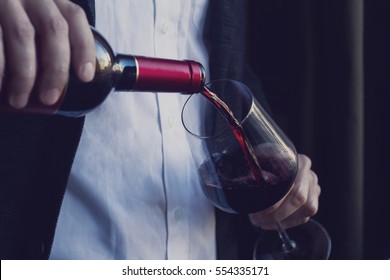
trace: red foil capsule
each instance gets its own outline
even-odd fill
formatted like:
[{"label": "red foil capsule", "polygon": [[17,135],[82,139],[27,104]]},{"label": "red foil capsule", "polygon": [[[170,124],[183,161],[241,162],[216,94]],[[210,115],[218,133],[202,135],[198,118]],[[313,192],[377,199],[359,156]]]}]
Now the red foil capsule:
[{"label": "red foil capsule", "polygon": [[181,61],[156,58],[150,58],[139,56],[135,56],[138,74],[137,72],[136,81],[132,89],[133,91],[170,92],[193,93],[199,92],[200,88],[203,83],[205,78],[205,74],[203,66],[197,62],[188,60],[186,61]]}]

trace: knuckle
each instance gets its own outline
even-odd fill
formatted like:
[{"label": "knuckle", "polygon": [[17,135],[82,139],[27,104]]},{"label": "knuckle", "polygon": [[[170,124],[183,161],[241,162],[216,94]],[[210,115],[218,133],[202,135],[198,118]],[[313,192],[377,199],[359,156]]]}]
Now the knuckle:
[{"label": "knuckle", "polygon": [[45,65],[47,66],[43,68],[42,74],[43,73],[41,78],[43,83],[46,84],[55,84],[59,85],[66,82],[66,81],[68,77],[69,69],[67,65],[65,64],[55,64],[53,65]]},{"label": "knuckle", "polygon": [[310,168],[312,164],[311,159],[307,156],[303,154],[300,154],[299,158],[300,156],[299,160],[302,165],[302,166],[306,166]]},{"label": "knuckle", "polygon": [[69,16],[76,18],[80,18],[85,17],[86,19],[86,15],[84,11],[79,5],[69,2],[65,11],[65,13]]},{"label": "knuckle", "polygon": [[33,81],[35,78],[35,72],[32,68],[28,67],[24,68],[21,68],[17,70],[10,71],[10,76],[22,82],[20,83],[23,84]]},{"label": "knuckle", "polygon": [[321,186],[320,188],[318,177],[315,172],[312,171],[311,173],[312,177],[311,183],[310,187],[315,189],[313,190],[316,191],[318,195],[318,197],[321,193]]},{"label": "knuckle", "polygon": [[55,77],[55,80],[59,82],[65,82],[67,78],[68,72],[68,68],[65,68],[65,66],[57,66],[47,70],[49,80],[53,81],[53,77]]},{"label": "knuckle", "polygon": [[305,213],[307,217],[310,217],[316,215],[318,211],[318,208],[316,204],[312,203],[308,204],[306,204],[305,207]]},{"label": "knuckle", "polygon": [[316,173],[312,171],[311,170],[312,179],[312,183],[316,185],[318,184],[318,177]]},{"label": "knuckle", "polygon": [[33,26],[30,22],[26,21],[21,21],[16,24],[14,28],[14,33],[17,38],[21,41],[33,40],[35,36],[35,30]]},{"label": "knuckle", "polygon": [[49,32],[56,34],[67,34],[68,32],[68,25],[66,20],[60,15],[57,15],[50,18],[48,26],[49,30]]},{"label": "knuckle", "polygon": [[318,195],[318,198],[321,194],[321,190],[322,192],[320,185],[317,184],[316,187]]},{"label": "knuckle", "polygon": [[55,74],[58,75],[64,76],[68,74],[68,66],[65,64],[57,64],[59,65],[54,65],[50,71],[50,72]]},{"label": "knuckle", "polygon": [[22,73],[18,76],[14,76],[14,80],[15,78],[18,82],[19,80],[17,87],[23,89],[27,90],[26,91],[34,85],[35,80],[35,76],[31,75],[27,73]]},{"label": "knuckle", "polygon": [[293,205],[297,208],[298,208],[304,205],[307,201],[307,195],[306,195],[302,192],[298,190],[292,190],[292,199],[291,201]]}]

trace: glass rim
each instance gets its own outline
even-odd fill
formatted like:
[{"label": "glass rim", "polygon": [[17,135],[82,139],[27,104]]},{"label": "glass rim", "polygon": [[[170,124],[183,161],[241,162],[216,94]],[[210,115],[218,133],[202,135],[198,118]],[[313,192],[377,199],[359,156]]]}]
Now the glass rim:
[{"label": "glass rim", "polygon": [[[213,109],[216,110],[213,104],[204,97],[204,95],[200,93],[194,93],[189,96],[185,102],[181,111],[181,121],[184,128],[191,135],[200,139],[209,139],[222,136],[223,135],[231,133],[231,128],[227,127],[221,131],[212,135],[206,135],[204,136],[197,134],[189,129],[184,120],[184,113],[187,103],[195,96],[199,95],[208,102]],[[242,126],[248,118],[250,113],[255,105],[255,98],[251,90],[243,83],[239,81],[230,79],[218,79],[205,84],[207,86],[213,84],[224,82],[228,82],[230,83],[239,85],[244,88],[246,93],[249,93],[246,95],[250,98],[248,104],[250,103],[244,117],[239,121],[239,125]],[[221,112],[217,112],[218,115],[221,116]],[[223,120],[224,118],[227,124],[227,120],[223,117]]]}]

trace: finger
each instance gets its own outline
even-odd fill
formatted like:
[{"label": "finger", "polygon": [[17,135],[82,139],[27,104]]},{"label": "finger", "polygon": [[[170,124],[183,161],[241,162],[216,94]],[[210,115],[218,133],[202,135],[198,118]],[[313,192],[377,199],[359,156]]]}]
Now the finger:
[{"label": "finger", "polygon": [[316,174],[311,170],[312,176],[312,182],[310,183],[308,199],[307,199],[306,203],[299,208],[292,214],[285,219],[281,223],[284,228],[288,228],[293,227],[306,222],[313,216],[317,213],[319,205],[319,198],[321,191]]},{"label": "finger", "polygon": [[[316,174],[311,170],[311,178],[308,182],[309,189],[308,197],[305,203],[301,206],[297,208],[295,212],[294,212],[287,216],[286,211],[282,206],[274,213],[279,212],[273,217],[267,217],[263,219],[261,224],[262,228],[266,229],[270,229],[274,227],[273,221],[278,220],[281,224],[283,228],[287,228],[294,227],[301,224],[306,222],[313,216],[317,213],[319,204],[319,198],[321,191]],[[281,218],[286,214],[286,219]]]},{"label": "finger", "polygon": [[283,220],[305,204],[309,197],[311,187],[314,183],[317,184],[317,179],[314,180],[315,173],[311,169],[311,162],[309,158],[303,155],[298,155],[299,162],[299,166],[297,174],[293,185],[290,191],[280,206],[278,210],[279,217],[276,217],[280,220]]},{"label": "finger", "polygon": [[26,7],[31,20],[36,30],[39,40],[39,57],[40,75],[38,85],[39,97],[42,103],[47,105],[51,105],[57,102],[61,95],[68,79],[70,60],[70,51],[68,31],[68,25],[66,21],[55,4],[52,0],[41,0],[39,6],[33,1],[28,1]]},{"label": "finger", "polygon": [[85,82],[91,81],[93,79],[95,72],[96,59],[95,50],[95,41],[86,16],[84,10],[79,6],[69,1],[55,0],[61,12],[69,24],[69,32],[71,48],[72,52],[71,59],[74,71],[81,80]]},{"label": "finger", "polygon": [[319,185],[315,185],[317,186],[310,188],[310,191],[309,198],[306,203],[295,212],[291,215],[281,222],[282,227],[285,228],[295,227],[296,226],[306,222],[313,216],[317,213],[318,209],[318,198],[320,194],[320,189]]},{"label": "finger", "polygon": [[[256,225],[261,227],[264,229],[275,229],[275,221],[283,221],[286,223],[294,221],[292,220],[285,220],[295,213],[301,208],[307,206],[317,207],[312,200],[318,200],[319,192],[318,180],[316,174],[310,170],[311,162],[309,158],[303,155],[298,155],[299,157],[300,165],[296,179],[290,191],[286,196],[276,207],[272,207],[272,211],[265,211],[251,214],[250,217],[251,221]],[[293,218],[297,219],[301,213],[299,213]],[[311,193],[312,188],[316,189],[316,192]],[[310,207],[306,210],[309,211]]]},{"label": "finger", "polygon": [[[2,28],[4,44],[4,52],[7,59],[7,63],[5,71],[7,72],[7,81],[6,90],[8,94],[8,100],[11,105],[17,108],[23,108],[27,103],[35,81],[37,67],[35,41],[35,31],[23,7],[19,1],[4,1],[0,10],[0,23]],[[11,20],[4,20],[6,19],[13,19]]]}]

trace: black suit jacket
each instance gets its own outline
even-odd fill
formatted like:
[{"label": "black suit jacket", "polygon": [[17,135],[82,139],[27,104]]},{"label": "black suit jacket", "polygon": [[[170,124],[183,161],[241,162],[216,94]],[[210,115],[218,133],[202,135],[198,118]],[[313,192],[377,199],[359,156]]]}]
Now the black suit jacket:
[{"label": "black suit jacket", "polygon": [[[50,253],[56,225],[68,177],[82,131],[84,118],[70,118],[55,116],[0,116],[0,259],[47,259]],[[257,81],[246,67],[245,60],[245,38],[246,0],[210,0],[208,19],[205,34],[210,53],[210,69],[212,79],[229,78],[243,81],[257,92],[262,92]],[[246,259],[250,258],[256,234],[245,215],[232,215],[216,210],[217,226],[217,255],[219,259]],[[94,0],[73,0],[84,8],[91,24],[95,23]]]}]

